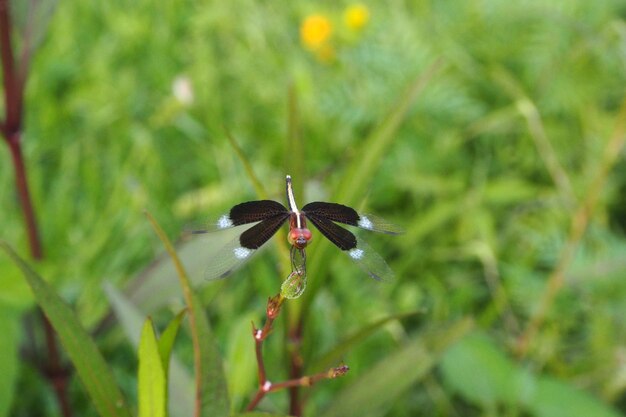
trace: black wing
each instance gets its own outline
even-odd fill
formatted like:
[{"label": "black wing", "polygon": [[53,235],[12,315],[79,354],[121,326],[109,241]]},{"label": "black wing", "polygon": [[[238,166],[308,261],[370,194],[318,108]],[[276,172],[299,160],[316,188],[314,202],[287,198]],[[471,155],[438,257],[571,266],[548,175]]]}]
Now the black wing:
[{"label": "black wing", "polygon": [[204,276],[208,279],[211,280],[225,277],[248,261],[256,251],[272,237],[284,223],[289,216],[288,212],[265,219],[249,228],[211,256],[208,262],[208,266]]},{"label": "black wing", "polygon": [[391,234],[397,234],[402,233],[402,229],[395,225],[373,215],[368,215],[360,214],[352,208],[338,203],[318,202],[311,202],[302,207],[302,211],[306,217],[315,216],[318,218],[324,218],[332,221],[354,226],[367,230]]},{"label": "black wing", "polygon": [[[382,281],[389,281],[393,279],[394,274],[382,257],[372,249],[361,239],[356,237],[353,233],[334,223],[326,218],[311,212],[307,212],[306,216],[321,233],[344,252],[348,255],[350,259],[373,278]],[[332,204],[330,203],[321,203],[324,204]]]},{"label": "black wing", "polygon": [[209,233],[218,230],[222,230],[246,224],[254,223],[269,219],[279,215],[283,215],[287,216],[290,212],[281,204],[271,200],[260,200],[258,201],[252,201],[241,203],[232,207],[229,213],[223,215],[214,223],[210,222],[206,223],[201,223],[197,225],[189,227],[187,230],[193,234],[198,234]]},{"label": "black wing", "polygon": [[243,232],[239,238],[239,241],[242,247],[249,249],[257,249],[270,239],[279,229],[289,216],[289,212],[285,212],[266,219],[255,225]]},{"label": "black wing", "polygon": [[[232,226],[236,226],[261,221],[272,218],[279,215],[287,215],[289,212],[282,204],[271,200],[261,200],[257,201],[252,201],[241,203],[232,207],[228,215],[226,225],[229,221]],[[229,225],[225,227],[231,227]]]}]

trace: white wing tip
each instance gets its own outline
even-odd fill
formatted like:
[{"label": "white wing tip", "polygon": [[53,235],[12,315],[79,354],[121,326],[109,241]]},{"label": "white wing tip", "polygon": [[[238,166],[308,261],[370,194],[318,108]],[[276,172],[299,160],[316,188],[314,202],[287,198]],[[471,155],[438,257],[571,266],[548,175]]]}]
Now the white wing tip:
[{"label": "white wing tip", "polygon": [[372,230],[374,226],[372,222],[368,217],[364,216],[360,216],[360,218],[357,224],[360,227],[364,229]]},{"label": "white wing tip", "polygon": [[238,247],[232,250],[234,254],[237,259],[245,259],[250,256],[253,251],[249,249],[242,247]]},{"label": "white wing tip", "polygon": [[217,222],[217,227],[220,229],[228,228],[233,226],[233,222],[228,215],[225,214],[220,217]]}]

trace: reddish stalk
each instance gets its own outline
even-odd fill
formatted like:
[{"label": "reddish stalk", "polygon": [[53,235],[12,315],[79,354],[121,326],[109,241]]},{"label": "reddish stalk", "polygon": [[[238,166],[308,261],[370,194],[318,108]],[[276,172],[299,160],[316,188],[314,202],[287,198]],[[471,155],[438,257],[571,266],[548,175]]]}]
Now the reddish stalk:
[{"label": "reddish stalk", "polygon": [[[11,36],[11,18],[8,0],[0,0],[0,55],[2,59],[2,69],[6,118],[0,122],[0,131],[10,149],[15,175],[16,187],[25,222],[31,256],[36,260],[41,260],[44,256],[39,231],[27,181],[27,171],[25,166],[21,144],[21,136],[23,116],[23,102],[25,82],[31,53],[31,43],[32,19],[30,19],[24,34],[24,43],[21,64],[18,69],[15,62]],[[61,410],[65,417],[71,417],[71,412],[67,398],[67,372],[62,368],[53,328],[45,316],[41,313],[48,353],[48,362],[42,371],[53,387]]]},{"label": "reddish stalk", "polygon": [[[255,350],[258,368],[259,387],[255,395],[247,407],[247,411],[252,411],[268,393],[278,391],[282,389],[288,389],[292,390],[305,386],[311,386],[321,380],[326,379],[333,379],[345,375],[349,369],[345,364],[314,375],[298,377],[277,383],[272,383],[267,377],[262,354],[263,341],[268,337],[272,330],[272,326],[279,313],[284,300],[283,295],[279,294],[274,297],[269,297],[266,311],[267,315],[266,321],[262,329],[257,329],[252,322],[253,336],[255,343]],[[302,406],[298,400],[295,404],[292,400],[290,407],[290,415],[300,416],[302,412]],[[300,371],[302,366],[300,359],[299,369]],[[297,412],[297,414],[293,412],[294,408]]]},{"label": "reddish stalk", "polygon": [[[289,351],[289,375],[292,380],[298,379],[301,377],[303,370],[303,360],[300,351],[302,336],[302,321],[299,321],[296,327],[289,329],[288,339],[290,348]],[[302,405],[300,399],[300,393],[299,386],[291,386],[289,389],[289,398],[290,406],[289,413],[294,416],[302,416]]]}]

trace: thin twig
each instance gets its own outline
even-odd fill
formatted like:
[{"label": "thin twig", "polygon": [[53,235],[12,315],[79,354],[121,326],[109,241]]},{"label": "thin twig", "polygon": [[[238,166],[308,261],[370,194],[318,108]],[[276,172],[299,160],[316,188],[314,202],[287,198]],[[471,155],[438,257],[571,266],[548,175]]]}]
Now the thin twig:
[{"label": "thin twig", "polygon": [[[288,334],[289,350],[289,375],[292,380],[301,378],[303,368],[303,360],[300,351],[302,336],[302,327],[303,321],[298,321],[297,326],[289,328]],[[297,416],[302,416],[302,405],[300,399],[299,386],[293,386],[289,388],[289,401],[290,405],[289,410],[290,415]]]},{"label": "thin twig", "polygon": [[536,335],[552,305],[554,300],[565,282],[565,273],[573,258],[595,209],[598,200],[606,182],[609,173],[618,158],[626,140],[626,97],[621,106],[612,135],[605,148],[599,171],[590,185],[585,198],[572,218],[569,235],[566,243],[561,252],[557,265],[550,276],[537,308],[531,318],[525,330],[517,341],[516,352],[521,357],[525,356],[533,339]]},{"label": "thin twig", "polygon": [[[310,386],[324,379],[333,379],[345,375],[349,369],[345,364],[314,375],[300,377],[277,383],[272,383],[267,377],[262,352],[263,341],[268,337],[272,330],[272,326],[280,311],[284,298],[280,293],[274,297],[269,297],[266,312],[267,318],[263,328],[258,329],[252,323],[252,332],[255,343],[255,350],[258,368],[259,387],[253,398],[246,408],[247,411],[252,411],[268,393],[278,391],[282,389],[291,389],[306,386]],[[301,404],[298,403],[297,407],[300,411],[297,415],[290,411],[290,415],[301,416]]]},{"label": "thin twig", "polygon": [[13,134],[21,128],[21,101],[18,78],[15,69],[14,56],[11,35],[11,19],[8,0],[0,0],[0,53],[2,60],[3,81],[5,104],[5,119],[3,124],[4,129],[3,133],[6,140],[9,141],[13,140]]}]

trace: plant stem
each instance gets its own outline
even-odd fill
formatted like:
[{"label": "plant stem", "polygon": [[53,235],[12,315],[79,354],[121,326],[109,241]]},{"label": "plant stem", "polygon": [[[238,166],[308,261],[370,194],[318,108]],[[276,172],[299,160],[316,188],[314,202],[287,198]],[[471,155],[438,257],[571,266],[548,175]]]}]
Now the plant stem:
[{"label": "plant stem", "polygon": [[[290,348],[289,351],[289,375],[292,380],[296,380],[300,378],[302,374],[302,357],[300,351],[302,335],[302,321],[299,321],[296,326],[290,329],[289,332],[288,339]],[[299,386],[289,386],[289,395],[290,405],[289,414],[295,416],[302,416],[302,406],[300,399]]]},{"label": "plant stem", "polygon": [[43,252],[38,228],[28,185],[27,175],[20,143],[20,131],[13,133],[13,135],[7,141],[11,152],[15,174],[16,187],[23,213],[26,227],[31,255],[35,260],[39,260],[43,259]]},{"label": "plant stem", "polygon": [[[15,62],[11,36],[11,18],[8,0],[0,0],[0,55],[2,59],[2,70],[6,117],[0,124],[0,130],[10,150],[14,167],[16,187],[25,222],[31,256],[36,260],[42,260],[43,252],[39,231],[27,181],[27,171],[25,166],[21,144],[23,112],[23,102],[25,81],[31,54],[31,23],[26,29],[21,64],[18,70]],[[67,373],[62,366],[55,338],[54,328],[42,312],[41,317],[46,337],[45,337],[48,353],[47,357],[48,363],[43,368],[43,372],[54,389],[63,416],[72,417],[67,396]]]},{"label": "plant stem", "polygon": [[[248,411],[252,411],[265,396],[268,393],[288,388],[290,389],[290,397],[293,401],[293,390],[303,386],[310,386],[323,379],[333,379],[344,375],[350,369],[345,364],[314,375],[298,377],[277,383],[273,383],[268,380],[264,364],[262,353],[262,348],[263,342],[272,331],[272,326],[279,313],[284,299],[280,293],[274,297],[268,298],[267,313],[267,319],[262,329],[258,329],[252,324],[252,332],[255,343],[255,350],[258,368],[259,386],[258,390],[246,409]],[[302,415],[302,405],[298,400],[298,394],[296,390],[295,402],[291,401],[290,408],[290,414],[296,416]],[[302,366],[301,359],[296,371],[301,372]],[[292,373],[294,368],[292,367],[290,374]]]}]

